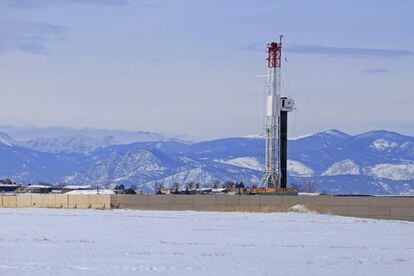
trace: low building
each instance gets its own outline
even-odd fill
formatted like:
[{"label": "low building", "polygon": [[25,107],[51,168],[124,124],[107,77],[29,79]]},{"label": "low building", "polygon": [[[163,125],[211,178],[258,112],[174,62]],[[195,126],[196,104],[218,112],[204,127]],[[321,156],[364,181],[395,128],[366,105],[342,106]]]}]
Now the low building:
[{"label": "low building", "polygon": [[20,185],[14,184],[0,184],[0,192],[11,192],[16,191],[19,186]]},{"label": "low building", "polygon": [[212,192],[212,188],[197,188],[196,190],[196,194],[210,194]]},{"label": "low building", "polygon": [[171,194],[171,189],[165,188],[161,188],[158,192],[157,194]]},{"label": "low building", "polygon": [[67,195],[112,195],[116,193],[112,190],[106,189],[92,189],[90,190],[74,190],[64,193]]},{"label": "low building", "polygon": [[37,184],[33,185],[30,185],[23,188],[23,192],[32,193],[50,193],[53,189],[53,187],[49,185],[44,185]]},{"label": "low building", "polygon": [[94,188],[90,185],[67,185],[62,188],[62,193],[66,193],[71,191],[80,190],[91,190]]},{"label": "low building", "polygon": [[211,192],[214,194],[217,194],[228,193],[228,189],[226,188],[213,188]]},{"label": "low building", "polygon": [[112,183],[114,184],[110,184],[106,186],[106,189],[113,191],[116,194],[124,194],[126,189],[125,190],[125,186],[122,184],[116,183]]}]

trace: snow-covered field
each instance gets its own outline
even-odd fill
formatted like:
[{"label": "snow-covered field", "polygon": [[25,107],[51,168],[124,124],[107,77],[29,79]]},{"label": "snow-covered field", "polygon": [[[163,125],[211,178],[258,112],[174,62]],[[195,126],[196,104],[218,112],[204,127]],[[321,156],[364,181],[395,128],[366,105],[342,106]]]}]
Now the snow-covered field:
[{"label": "snow-covered field", "polygon": [[108,211],[86,210],[26,209],[0,209],[0,275],[414,275],[414,222],[388,221],[343,217],[309,213],[250,213],[182,212],[115,210]]}]

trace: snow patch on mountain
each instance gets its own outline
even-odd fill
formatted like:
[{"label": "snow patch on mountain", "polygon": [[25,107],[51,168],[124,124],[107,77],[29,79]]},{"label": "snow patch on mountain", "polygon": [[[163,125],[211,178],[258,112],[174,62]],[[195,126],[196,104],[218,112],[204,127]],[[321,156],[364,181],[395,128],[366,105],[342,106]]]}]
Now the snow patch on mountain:
[{"label": "snow patch on mountain", "polygon": [[13,139],[8,135],[6,133],[0,132],[0,144],[6,145],[9,146],[13,146],[15,143]]},{"label": "snow patch on mountain", "polygon": [[349,159],[345,159],[345,160],[340,161],[333,164],[327,169],[322,174],[322,176],[328,176],[347,175],[356,175],[360,174],[360,168],[353,160]]},{"label": "snow patch on mountain", "polygon": [[313,175],[314,173],[314,171],[310,168],[306,166],[302,163],[298,161],[292,160],[287,160],[287,166],[288,174],[294,176],[308,177]]},{"label": "snow patch on mountain", "polygon": [[311,133],[302,135],[301,136],[289,138],[289,140],[298,140],[314,136],[324,137],[329,136],[334,137],[341,138],[349,136],[349,135],[345,133],[335,129],[330,129],[332,130],[329,130],[321,132],[314,134]]},{"label": "snow patch on mountain", "polygon": [[383,139],[376,139],[372,144],[370,147],[378,151],[387,151],[394,148],[398,146],[398,144],[394,142]]},{"label": "snow patch on mountain", "polygon": [[236,158],[227,160],[214,160],[217,162],[232,165],[244,168],[246,168],[254,170],[263,171],[263,165],[259,162],[257,158],[253,157],[238,157],[240,158]]},{"label": "snow patch on mountain", "polygon": [[330,129],[332,130],[328,130],[323,133],[325,133],[332,136],[342,137],[344,136],[348,136],[348,135],[342,132],[335,129]]},{"label": "snow patch on mountain", "polygon": [[406,141],[408,142],[403,142],[405,143],[401,144],[400,149],[404,150],[411,149],[413,148],[414,144],[414,143],[410,141]]},{"label": "snow patch on mountain", "polygon": [[313,135],[314,134],[303,134],[305,135],[301,135],[296,137],[289,137],[289,140],[293,140],[292,141],[296,140],[300,140],[300,139],[309,137]]},{"label": "snow patch on mountain", "polygon": [[379,164],[367,169],[367,173],[370,175],[376,176],[376,177],[389,179],[396,180],[414,180],[414,163],[409,163],[411,164]]}]

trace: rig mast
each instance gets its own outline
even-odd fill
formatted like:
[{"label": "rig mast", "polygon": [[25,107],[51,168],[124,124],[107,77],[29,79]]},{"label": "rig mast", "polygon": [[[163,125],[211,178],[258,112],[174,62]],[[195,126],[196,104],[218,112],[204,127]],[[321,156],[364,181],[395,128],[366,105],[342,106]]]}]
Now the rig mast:
[{"label": "rig mast", "polygon": [[281,59],[282,41],[283,35],[280,35],[279,42],[273,42],[267,45],[268,53],[267,63],[268,67],[267,80],[267,98],[266,111],[265,134],[266,143],[265,144],[265,167],[264,174],[260,186],[268,188],[286,188],[287,160],[287,112],[294,110],[294,101],[286,97],[281,97]]}]

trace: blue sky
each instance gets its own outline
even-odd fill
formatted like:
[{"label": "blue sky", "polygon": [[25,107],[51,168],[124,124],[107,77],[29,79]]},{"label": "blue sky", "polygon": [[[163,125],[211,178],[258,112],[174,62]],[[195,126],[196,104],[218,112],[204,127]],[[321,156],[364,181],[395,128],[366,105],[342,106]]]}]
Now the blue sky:
[{"label": "blue sky", "polygon": [[323,1],[292,1],[166,0],[162,1],[100,0],[0,0],[0,124],[113,128],[155,131],[189,135],[198,139],[245,135],[262,132],[264,119],[264,92],[262,75],[265,71],[265,44],[284,34],[283,92],[296,99],[297,111],[290,116],[290,137],[326,129],[335,128],[351,133],[357,133],[373,129],[386,129],[414,135],[414,34],[414,1]]}]

